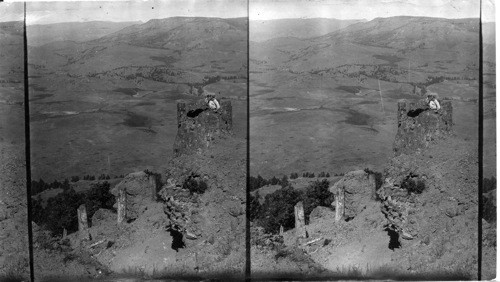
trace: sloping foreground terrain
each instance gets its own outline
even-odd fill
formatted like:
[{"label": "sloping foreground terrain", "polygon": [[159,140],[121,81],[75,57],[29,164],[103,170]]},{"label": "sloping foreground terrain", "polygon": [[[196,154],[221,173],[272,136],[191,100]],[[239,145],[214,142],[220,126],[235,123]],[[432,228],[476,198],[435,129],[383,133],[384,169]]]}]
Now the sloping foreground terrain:
[{"label": "sloping foreground terrain", "polygon": [[[168,169],[162,177],[165,183],[153,201],[151,195],[151,183],[148,179],[147,172],[139,172],[130,174],[112,190],[114,194],[125,187],[127,194],[127,213],[131,213],[128,220],[118,224],[116,212],[101,209],[92,216],[89,232],[92,240],[81,240],[83,232],[75,232],[64,238],[52,238],[42,230],[37,231],[37,247],[34,251],[38,277],[48,279],[64,279],[82,277],[141,277],[156,278],[177,277],[181,278],[198,277],[224,277],[236,279],[244,277],[245,253],[245,188],[246,174],[245,157],[246,143],[229,135],[213,141],[209,149],[193,154],[179,156],[168,163]],[[191,192],[186,183],[194,183],[206,183],[206,191]],[[50,242],[48,249],[46,241]]]},{"label": "sloping foreground terrain", "polygon": [[0,196],[0,279],[9,278],[27,279],[29,275],[29,267],[26,186],[26,173],[24,144],[24,89],[22,84],[23,74],[22,34],[23,28],[22,22],[1,22],[0,27]]},{"label": "sloping foreground terrain", "polygon": [[[310,223],[306,226],[307,238],[301,237],[302,232],[295,228],[284,232],[282,236],[261,234],[255,228],[252,234],[260,240],[268,241],[264,245],[275,247],[262,248],[255,242],[252,246],[252,273],[258,277],[274,276],[276,272],[293,277],[316,277],[389,279],[449,280],[477,279],[478,201],[477,196],[478,188],[477,175],[478,169],[477,142],[451,134],[438,134],[422,148],[414,148],[414,152],[407,152],[391,158],[383,168],[382,181],[378,185],[369,172],[361,170],[349,172],[329,189],[334,195],[341,186],[345,191],[345,220],[335,221],[335,212],[328,207],[319,207],[311,213]],[[484,239],[483,250],[488,256],[496,250],[496,239],[489,233]],[[433,111],[421,114],[423,121],[434,117]],[[496,223],[487,223],[489,231],[496,229]],[[491,273],[484,274],[491,278]]]}]

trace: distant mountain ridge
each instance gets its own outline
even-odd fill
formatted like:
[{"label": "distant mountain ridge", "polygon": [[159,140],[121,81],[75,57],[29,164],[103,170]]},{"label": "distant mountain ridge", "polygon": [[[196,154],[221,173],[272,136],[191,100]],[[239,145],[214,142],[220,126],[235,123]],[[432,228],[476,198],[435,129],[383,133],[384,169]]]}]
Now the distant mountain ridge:
[{"label": "distant mountain ridge", "polygon": [[439,48],[447,49],[463,42],[479,44],[479,19],[470,18],[460,19],[453,19],[422,17],[398,16],[397,17],[381,18],[376,18],[368,22],[358,23],[349,26],[341,30],[336,31],[324,36],[325,40],[339,40],[352,42],[364,45],[401,49],[422,47],[427,48]]},{"label": "distant mountain ridge", "polygon": [[[145,23],[123,23],[121,27],[113,24],[98,22],[90,23],[89,26],[79,23],[73,32],[77,33],[82,30],[95,31],[92,36],[83,35],[75,38],[56,41],[53,36],[48,43],[38,46],[30,46],[30,63],[38,68],[55,69],[68,72],[71,76],[84,76],[104,78],[118,78],[137,81],[145,79],[163,82],[184,84],[203,83],[204,76],[220,76],[246,77],[247,47],[247,18],[172,17],[163,19],[152,19]],[[32,39],[28,29],[28,42]]]},{"label": "distant mountain ridge", "polygon": [[[262,42],[254,42],[250,51],[251,60],[255,62],[263,61],[270,66],[298,72],[310,71],[319,72],[332,70],[343,65],[365,65],[378,66],[384,62],[392,68],[396,67],[398,75],[404,76],[395,63],[400,62],[406,66],[411,65],[416,67],[414,62],[418,62],[424,72],[437,74],[448,73],[453,76],[457,75],[471,77],[473,72],[477,73],[477,62],[479,47],[479,19],[452,19],[421,17],[399,16],[400,17],[376,18],[370,21],[354,23],[346,27],[318,37],[304,39],[278,38]],[[339,72],[345,71],[338,68]]]},{"label": "distant mountain ridge", "polygon": [[283,19],[260,21],[256,20],[250,21],[250,41],[261,42],[275,38],[286,37],[308,38],[321,36],[335,31],[356,23],[364,22],[367,20],[343,20],[324,18],[313,18],[309,19]]},{"label": "distant mountain ridge", "polygon": [[90,21],[88,22],[72,22],[49,24],[28,25],[27,27],[28,45],[33,46],[38,46],[53,42],[62,41],[69,41],[82,42],[96,39],[124,28],[131,25],[141,24],[139,21],[127,22],[119,22],[97,21]]},{"label": "distant mountain ridge", "polygon": [[211,44],[219,42],[225,42],[217,46],[221,48],[228,47],[235,45],[246,45],[246,18],[232,18],[228,19],[222,18],[192,17],[172,17],[163,19],[153,19],[143,24],[132,25],[98,39],[96,41],[100,43],[115,42],[127,43],[133,45],[154,48],[182,50],[198,47],[206,47]]}]

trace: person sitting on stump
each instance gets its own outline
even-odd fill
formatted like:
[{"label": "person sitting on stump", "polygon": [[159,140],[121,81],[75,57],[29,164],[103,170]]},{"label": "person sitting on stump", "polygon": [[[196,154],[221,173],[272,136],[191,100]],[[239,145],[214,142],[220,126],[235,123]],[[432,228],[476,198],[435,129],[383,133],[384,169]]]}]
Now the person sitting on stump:
[{"label": "person sitting on stump", "polygon": [[208,107],[216,112],[220,109],[220,105],[218,101],[216,99],[214,94],[207,94],[206,99],[205,97],[205,102],[206,102]]},{"label": "person sitting on stump", "polygon": [[437,94],[435,93],[431,93],[427,95],[427,103],[429,107],[431,110],[435,110],[436,114],[441,108],[441,107],[437,99]]}]

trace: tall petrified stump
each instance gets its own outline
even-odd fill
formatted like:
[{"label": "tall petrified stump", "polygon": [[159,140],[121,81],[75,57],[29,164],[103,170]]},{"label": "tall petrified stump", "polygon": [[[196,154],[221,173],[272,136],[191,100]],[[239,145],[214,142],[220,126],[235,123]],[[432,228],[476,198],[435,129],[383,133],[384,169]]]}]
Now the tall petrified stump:
[{"label": "tall petrified stump", "polygon": [[335,195],[335,221],[338,222],[344,220],[345,208],[345,190],[344,186],[340,185],[337,187],[337,191]]},{"label": "tall petrified stump", "polygon": [[126,191],[125,189],[121,189],[118,191],[117,206],[117,223],[119,223],[119,224],[125,221],[126,219],[126,209],[127,211],[126,202]]},{"label": "tall petrified stump", "polygon": [[78,218],[78,223],[80,239],[83,240],[90,240],[90,234],[88,230],[89,227],[86,208],[84,204],[81,204],[77,210]]},{"label": "tall petrified stump", "polygon": [[294,208],[295,220],[295,233],[297,238],[307,238],[307,233],[305,225],[305,218],[303,205],[302,201],[301,201],[296,204]]},{"label": "tall petrified stump", "polygon": [[204,149],[209,147],[212,142],[223,135],[232,133],[232,109],[231,102],[227,100],[219,101],[221,108],[216,112],[208,108],[203,99],[195,102],[181,102],[177,104],[177,115],[178,129],[174,145],[174,154],[176,157],[184,154],[190,154],[199,152]]},{"label": "tall petrified stump", "polygon": [[410,102],[406,100],[400,100],[398,103],[398,128],[394,144],[394,149],[395,155],[414,153],[416,150],[425,148],[436,139],[442,138],[450,134],[453,123],[452,118],[453,110],[451,101],[440,101],[442,108],[438,111],[430,110],[424,100]]}]

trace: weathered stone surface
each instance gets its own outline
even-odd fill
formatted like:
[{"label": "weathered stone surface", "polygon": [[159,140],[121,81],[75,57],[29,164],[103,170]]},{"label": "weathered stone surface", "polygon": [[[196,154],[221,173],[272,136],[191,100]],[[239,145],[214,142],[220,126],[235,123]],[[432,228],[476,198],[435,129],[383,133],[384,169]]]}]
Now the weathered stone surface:
[{"label": "weathered stone surface", "polygon": [[354,217],[364,209],[371,199],[375,189],[375,183],[374,178],[370,177],[369,174],[362,170],[352,171],[348,173],[333,186],[329,188],[329,192],[336,194],[340,187],[345,191],[344,203],[345,207],[344,215],[345,219]]},{"label": "weathered stone surface", "polygon": [[232,107],[230,101],[219,101],[221,108],[216,112],[209,109],[203,100],[190,103],[177,103],[177,114],[178,130],[174,145],[174,155],[179,156],[183,154],[191,154],[198,153],[202,150],[208,148],[213,141],[232,132]]},{"label": "weathered stone surface", "polygon": [[317,206],[317,207],[313,209],[309,216],[309,224],[312,224],[321,218],[329,218],[333,219],[335,217],[335,213],[331,208],[322,206]]},{"label": "weathered stone surface", "polygon": [[429,110],[424,99],[416,102],[410,102],[406,100],[400,100],[398,103],[398,129],[394,144],[394,150],[396,155],[413,153],[418,149],[427,148],[434,140],[442,138],[449,134],[452,129],[452,101],[441,101],[441,108],[437,113],[433,110]]},{"label": "weathered stone surface", "polygon": [[97,226],[102,224],[113,223],[114,223],[116,216],[111,210],[105,209],[98,209],[93,215],[91,219],[91,226]]},{"label": "weathered stone surface", "polygon": [[90,240],[90,234],[88,231],[89,226],[88,221],[86,208],[84,204],[81,204],[77,210],[78,220],[78,228],[81,240]]},{"label": "weathered stone surface", "polygon": [[297,238],[307,238],[307,233],[305,225],[305,220],[304,209],[302,201],[301,201],[296,204],[294,208],[295,220],[295,233]]},{"label": "weathered stone surface", "polygon": [[146,203],[152,202],[152,195],[153,191],[156,191],[156,181],[154,181],[155,175],[141,171],[128,174],[124,179],[111,190],[111,193],[118,199],[120,190],[126,190],[126,215],[127,219],[136,219],[141,212]]},{"label": "weathered stone surface", "polygon": [[164,212],[170,221],[168,228],[178,231],[187,236],[189,233],[191,238],[196,238],[202,234],[198,223],[202,220],[200,217],[201,210],[198,195],[192,194],[188,191],[179,187],[165,186],[160,192],[161,198],[165,201]]}]

